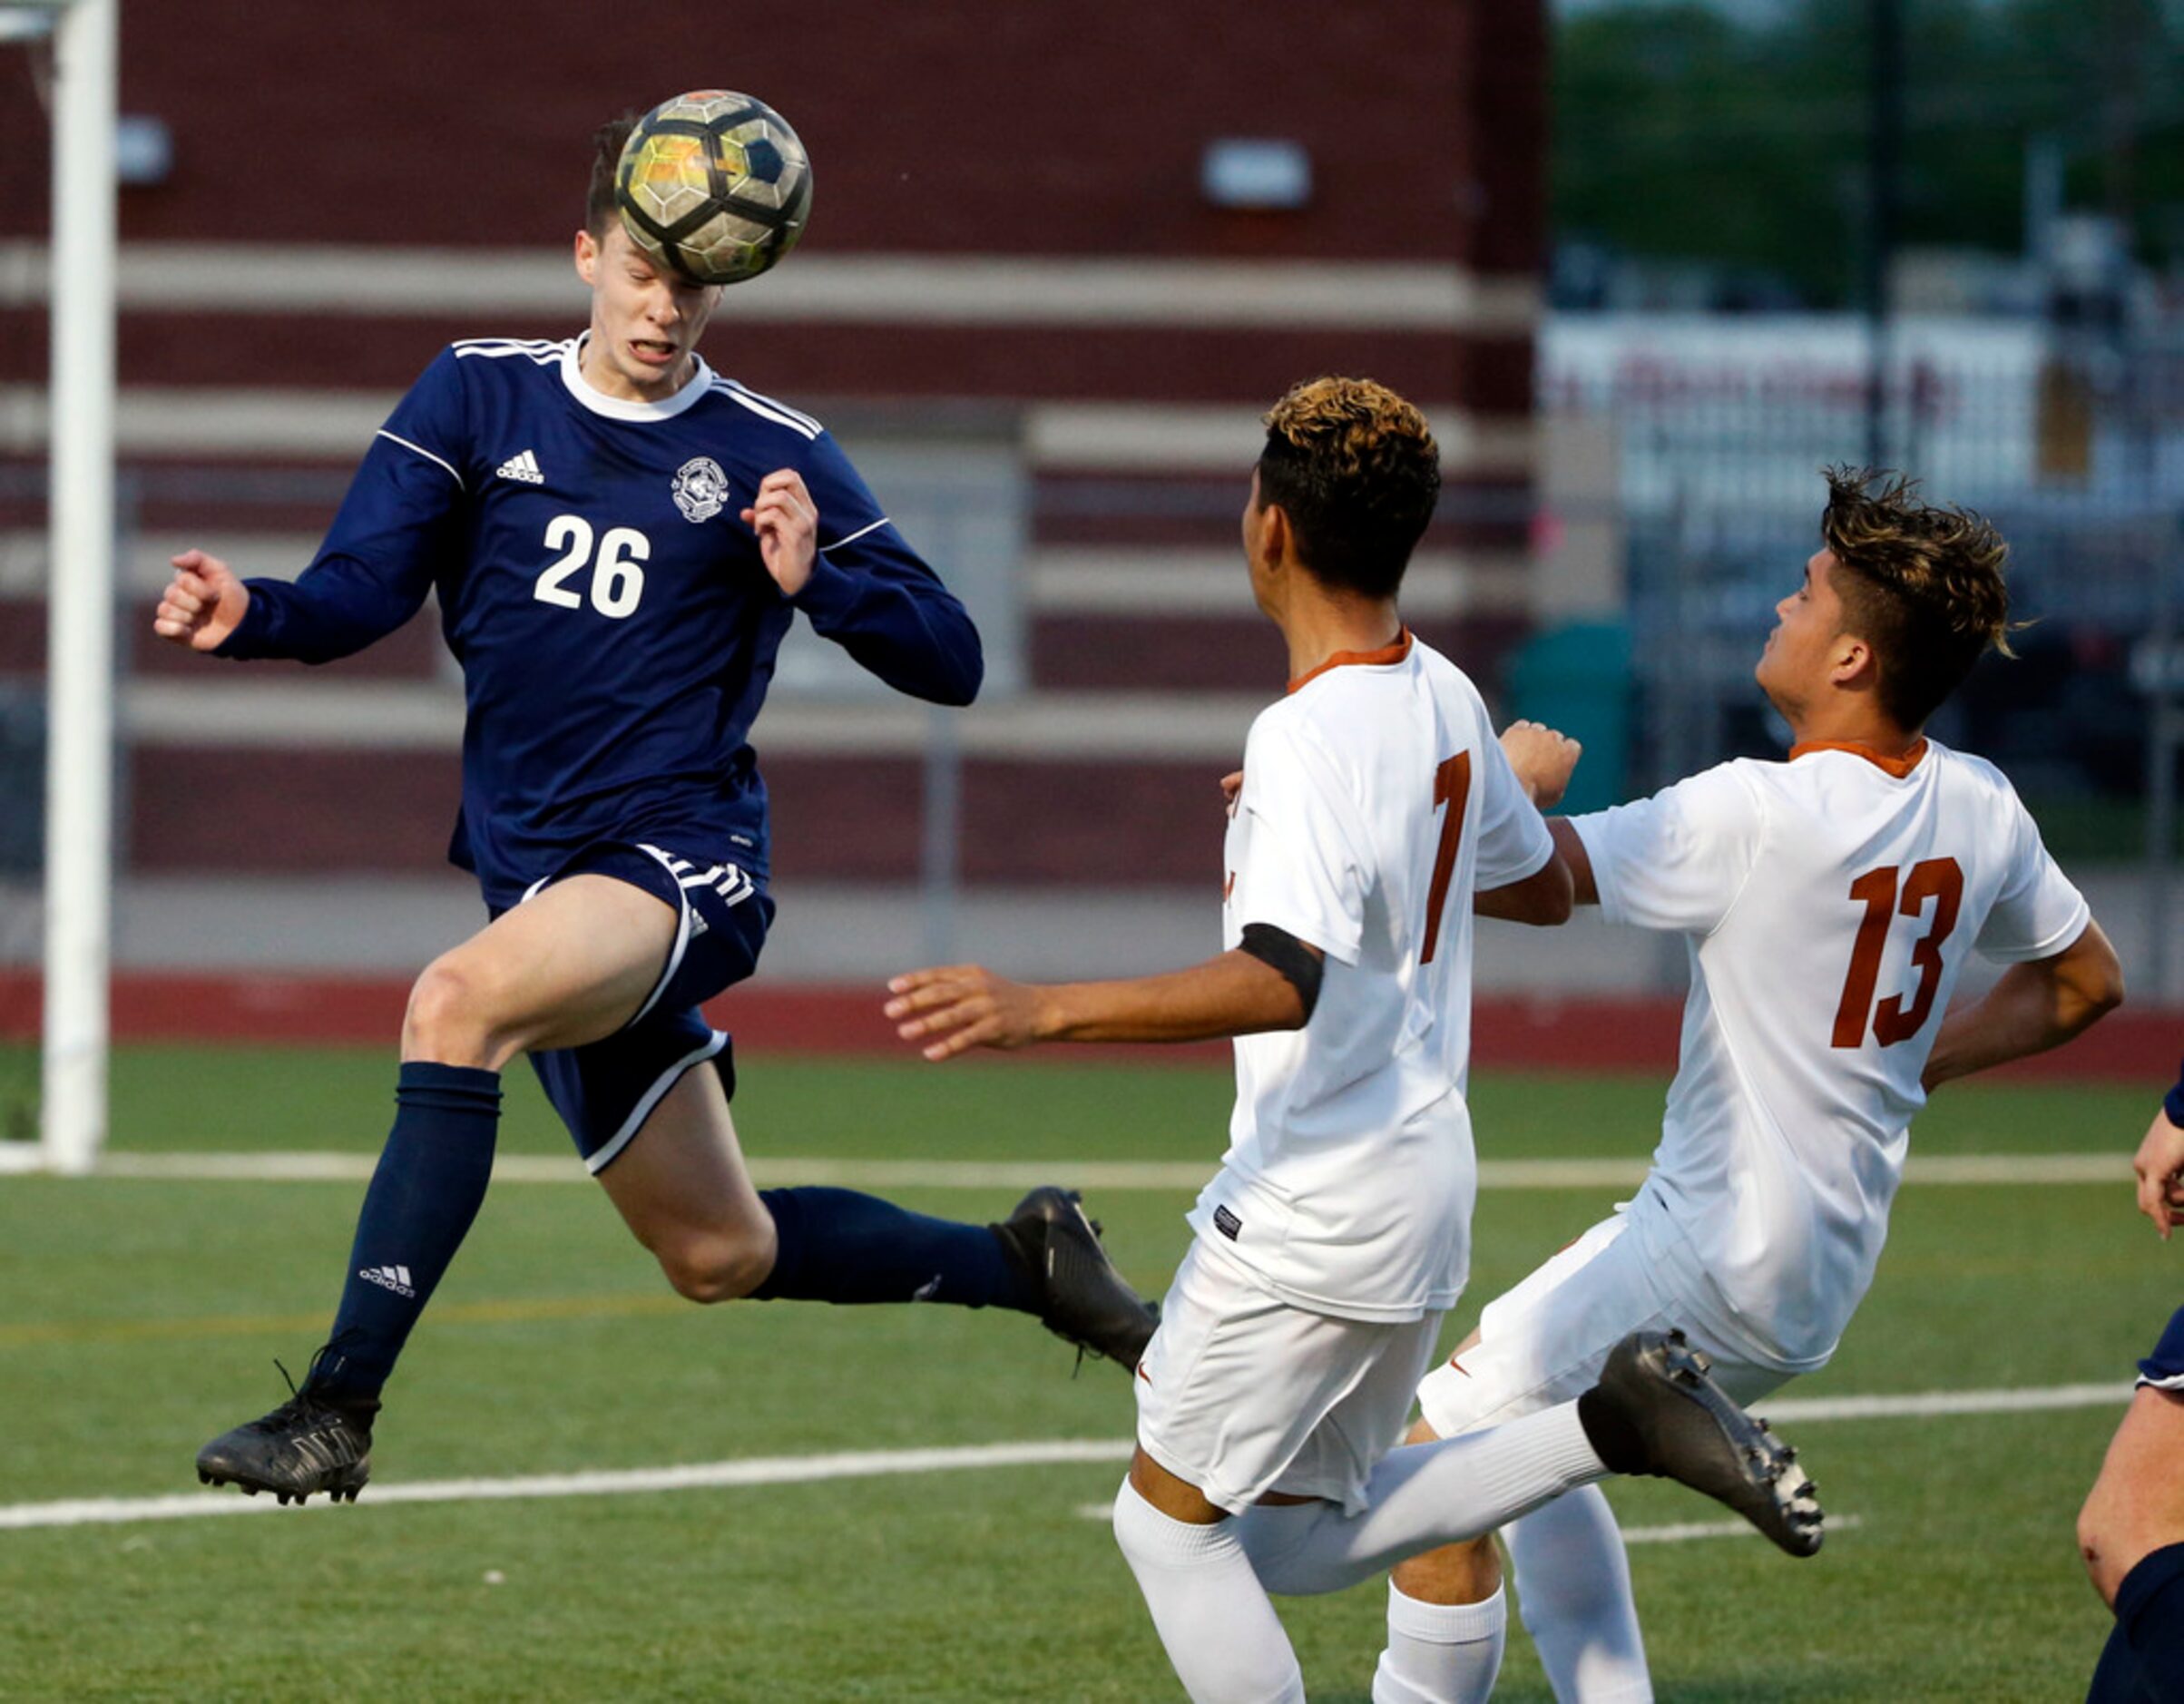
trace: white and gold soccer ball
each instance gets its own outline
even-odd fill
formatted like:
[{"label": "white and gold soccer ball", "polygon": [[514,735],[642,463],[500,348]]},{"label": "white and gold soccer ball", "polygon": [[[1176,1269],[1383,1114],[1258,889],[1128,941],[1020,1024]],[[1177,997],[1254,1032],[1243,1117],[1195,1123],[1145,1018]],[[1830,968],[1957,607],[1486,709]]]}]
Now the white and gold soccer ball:
[{"label": "white and gold soccer ball", "polygon": [[658,264],[690,282],[710,285],[737,283],[766,272],[794,247],[805,227],[813,189],[806,149],[786,121],[763,103],[736,92],[704,90],[677,95],[639,119],[621,153],[615,181],[617,203],[632,240]]}]

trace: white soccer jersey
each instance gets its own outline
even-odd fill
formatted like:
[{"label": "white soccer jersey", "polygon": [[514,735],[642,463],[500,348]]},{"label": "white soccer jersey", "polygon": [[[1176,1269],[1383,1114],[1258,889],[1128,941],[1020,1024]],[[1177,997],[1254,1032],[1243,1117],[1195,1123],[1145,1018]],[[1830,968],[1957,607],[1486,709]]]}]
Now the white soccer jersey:
[{"label": "white soccer jersey", "polygon": [[1695,1303],[1722,1310],[1704,1323],[1788,1371],[1825,1362],[1870,1282],[1902,1170],[1908,1124],[1925,1099],[1919,1079],[1968,953],[2009,963],[2051,956],[2072,944],[2091,918],[2085,901],[2051,858],[2009,782],[1993,765],[1928,740],[1904,760],[1832,745],[1797,748],[1787,761],[1732,760],[1632,804],[1575,818],[1608,919],[1687,935],[1691,969],[1679,1058],[1651,1173],[1631,1212],[1668,1218],[1681,1238],[1662,1239],[1666,1258],[1697,1258]]},{"label": "white soccer jersey", "polygon": [[1317,1004],[1302,1030],[1240,1037],[1235,1043],[1238,1096],[1222,1170],[1201,1195],[1190,1221],[1209,1248],[1249,1266],[1285,1302],[1350,1318],[1398,1321],[1452,1306],[1465,1280],[1475,1169],[1464,1091],[1469,1054],[1474,892],[1529,877],[1552,857],[1552,839],[1502,751],[1476,689],[1450,661],[1407,634],[1384,651],[1340,654],[1257,717],[1246,745],[1243,787],[1227,835],[1224,937],[1233,948],[1247,924],[1270,924],[1324,951],[1326,970]]}]

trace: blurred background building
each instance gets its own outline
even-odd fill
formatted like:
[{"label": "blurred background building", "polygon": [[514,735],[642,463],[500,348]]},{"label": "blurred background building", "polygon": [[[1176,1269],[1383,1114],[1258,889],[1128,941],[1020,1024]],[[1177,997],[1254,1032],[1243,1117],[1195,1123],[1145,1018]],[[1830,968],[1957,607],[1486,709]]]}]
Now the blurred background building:
[{"label": "blurred background building", "polygon": [[[593,124],[688,86],[724,83],[777,104],[810,144],[818,186],[809,237],[779,273],[730,292],[704,350],[716,367],[820,416],[980,619],[990,647],[987,698],[962,715],[894,700],[803,634],[755,735],[777,808],[775,978],[864,979],[929,955],[978,955],[1029,974],[1181,963],[1213,945],[1221,776],[1284,672],[1278,640],[1249,605],[1234,540],[1260,410],[1295,379],[1327,370],[1370,373],[1425,406],[1444,446],[1447,492],[1405,596],[1413,625],[1475,673],[1503,712],[1552,719],[1587,740],[1576,805],[1601,805],[1730,753],[1777,749],[1749,661],[1814,539],[1823,462],[1878,460],[1924,474],[1934,495],[1993,511],[2017,542],[2022,661],[1986,664],[1936,731],[2009,767],[2149,985],[2176,994],[2165,871],[2175,839],[2177,562],[2184,457],[2184,16],[2173,0],[1778,0],[1748,5],[1398,0],[1352,7],[1228,0],[1084,9],[975,0],[922,9],[831,0],[758,31],[711,7],[660,0],[631,26],[572,5],[229,8],[170,0],[122,8],[121,855],[120,968],[407,974],[475,923],[475,890],[441,861],[455,797],[461,698],[431,618],[333,669],[215,663],[154,642],[148,611],[173,549],[201,544],[250,573],[299,571],[373,428],[439,346],[458,336],[569,336],[586,309],[569,262]],[[0,47],[0,965],[34,965],[44,587],[44,472],[48,149],[40,38],[27,30]],[[1490,987],[1660,989],[1676,970],[1653,945],[1579,930],[1560,940],[1489,933]],[[0,1010],[0,1030],[35,1025],[27,994]]]},{"label": "blurred background building", "polygon": [[[1235,3],[1101,10],[982,3],[913,10],[856,0],[803,9],[789,28],[742,32],[716,9],[664,0],[631,30],[574,5],[508,11],[470,0],[345,11],[276,6],[250,18],[190,2],[124,7],[122,386],[125,885],[116,943],[123,963],[293,962],[408,967],[474,919],[475,896],[442,863],[455,782],[461,700],[430,617],[343,666],[234,669],[157,644],[146,615],[172,550],[201,544],[250,573],[297,573],[387,407],[444,342],[465,335],[570,336],[588,300],[569,265],[596,123],[695,83],[749,88],[788,113],[814,153],[817,191],[811,233],[788,267],[728,295],[705,349],[715,367],[825,418],[906,528],[976,609],[989,645],[989,692],[970,715],[943,718],[891,697],[804,634],[756,736],[778,808],[778,884],[808,926],[769,955],[792,972],[865,971],[963,940],[946,899],[1188,888],[1201,900],[1218,880],[1219,778],[1236,762],[1250,714],[1283,684],[1284,653],[1249,602],[1234,542],[1261,411],[1295,379],[1329,369],[1376,374],[1430,409],[1445,448],[1449,498],[1421,559],[1414,610],[1420,630],[1485,671],[1533,622],[1531,390],[1543,240],[1544,19],[1536,6],[1412,0],[1356,12]],[[0,51],[0,439],[8,496],[0,522],[0,652],[12,771],[5,856],[33,861],[44,562],[41,519],[47,143],[35,38]]]}]

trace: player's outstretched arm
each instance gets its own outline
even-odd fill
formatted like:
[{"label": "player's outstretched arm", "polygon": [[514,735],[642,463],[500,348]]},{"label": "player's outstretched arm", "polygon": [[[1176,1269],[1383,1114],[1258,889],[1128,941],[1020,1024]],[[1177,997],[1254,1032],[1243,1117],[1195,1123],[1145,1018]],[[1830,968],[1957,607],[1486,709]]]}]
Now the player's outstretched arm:
[{"label": "player's outstretched arm", "polygon": [[2134,1158],[2138,1209],[2154,1222],[2163,1240],[2168,1240],[2172,1228],[2184,1224],[2184,1131],[2171,1121],[2166,1108],[2157,1112]]},{"label": "player's outstretched arm", "polygon": [[904,1040],[920,1043],[926,1058],[940,1062],[976,1047],[1013,1049],[1042,1042],[1170,1043],[1212,1039],[1302,1026],[1307,1015],[1302,994],[1288,977],[1252,954],[1235,949],[1189,969],[1147,978],[1054,984],[1015,983],[976,965],[926,968],[892,978],[884,1011]]},{"label": "player's outstretched arm", "polygon": [[2071,1039],[2121,1003],[2124,992],[2120,964],[2099,924],[2090,921],[2075,941],[2059,955],[2011,966],[1982,999],[1951,1009],[1943,1022],[1922,1078],[1925,1089],[2059,1045]]},{"label": "player's outstretched arm", "polygon": [[198,651],[211,651],[235,632],[250,604],[250,592],[225,563],[200,550],[191,549],[170,558],[176,572],[162,593],[153,621],[155,633],[162,639]]}]

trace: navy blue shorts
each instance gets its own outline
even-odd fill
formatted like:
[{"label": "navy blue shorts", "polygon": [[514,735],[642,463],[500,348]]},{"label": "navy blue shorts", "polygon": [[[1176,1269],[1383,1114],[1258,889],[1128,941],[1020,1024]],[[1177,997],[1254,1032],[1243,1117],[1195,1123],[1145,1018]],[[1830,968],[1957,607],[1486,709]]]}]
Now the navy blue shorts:
[{"label": "navy blue shorts", "polygon": [[2172,1317],[2151,1355],[2140,1363],[2139,1385],[2184,1392],[2184,1308],[2179,1308]]},{"label": "navy blue shorts", "polygon": [[654,845],[592,846],[524,896],[573,875],[604,875],[661,897],[680,914],[676,937],[658,980],[641,1008],[619,1032],[579,1047],[533,1053],[531,1065],[594,1175],[623,1151],[659,1102],[690,1067],[710,1059],[732,1097],[734,1075],[730,1035],[710,1029],[698,1009],[700,1004],[751,974],[776,907],[754,877],[733,863],[698,861]]}]

